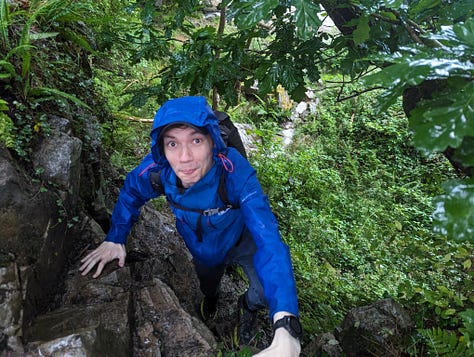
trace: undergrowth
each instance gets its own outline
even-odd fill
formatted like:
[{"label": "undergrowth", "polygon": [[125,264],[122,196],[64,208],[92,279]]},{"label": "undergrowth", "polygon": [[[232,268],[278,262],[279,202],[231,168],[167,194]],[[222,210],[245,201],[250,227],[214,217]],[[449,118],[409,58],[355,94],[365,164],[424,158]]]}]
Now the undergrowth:
[{"label": "undergrowth", "polygon": [[[319,103],[316,112],[295,123],[296,131],[291,148],[284,148],[280,140],[265,140],[266,144],[251,158],[279,221],[282,235],[291,248],[299,294],[302,321],[308,336],[333,330],[341,321],[348,310],[387,297],[393,297],[405,305],[420,330],[436,326],[454,331],[458,336],[461,324],[459,313],[474,304],[471,262],[473,248],[469,243],[458,244],[432,233],[431,220],[434,196],[440,194],[440,182],[455,175],[444,157],[423,157],[412,148],[406,119],[399,104],[391,108],[381,117],[373,117],[372,109],[376,93],[337,103],[333,99],[336,93],[329,88],[318,92]],[[423,340],[419,335],[416,344]]]}]

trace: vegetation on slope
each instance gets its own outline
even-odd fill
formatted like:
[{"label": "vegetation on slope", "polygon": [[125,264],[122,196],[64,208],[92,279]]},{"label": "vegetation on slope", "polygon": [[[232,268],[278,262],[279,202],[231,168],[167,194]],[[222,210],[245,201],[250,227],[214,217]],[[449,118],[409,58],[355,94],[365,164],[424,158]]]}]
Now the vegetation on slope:
[{"label": "vegetation on slope", "polygon": [[[221,94],[221,106],[229,109],[236,120],[254,123],[265,144],[251,157],[280,222],[282,233],[293,254],[307,338],[337,326],[347,309],[392,295],[410,309],[419,329],[407,351],[413,355],[427,355],[435,351],[474,350],[472,240],[472,177],[455,171],[439,153],[449,147],[457,150],[454,158],[468,168],[472,166],[472,52],[472,11],[464,0],[451,8],[441,1],[430,5],[421,1],[407,8],[400,2],[360,2],[352,25],[357,31],[348,38],[315,33],[319,20],[310,1],[295,1],[297,12],[287,12],[278,1],[261,2],[249,12],[243,1],[226,4],[235,25],[220,33],[217,22],[204,22],[194,16],[202,6],[198,1],[165,2],[158,9],[153,1],[86,1],[70,2],[62,0],[11,2],[1,0],[0,11],[0,140],[27,165],[33,143],[49,131],[48,115],[75,113],[73,126],[77,136],[82,132],[80,110],[91,107],[101,119],[104,141],[117,167],[130,169],[148,148],[148,124],[130,122],[127,116],[150,118],[164,98],[184,94]],[[265,98],[280,82],[297,98],[303,98],[305,84],[316,91],[319,102],[316,112],[295,123],[298,138],[289,149],[274,139],[280,125],[288,119],[288,112]],[[442,90],[405,117],[400,97],[406,89],[427,80],[443,80]],[[425,42],[442,44],[434,47],[409,44],[409,37],[396,22],[410,23],[414,18],[423,25]],[[365,81],[365,85],[385,87],[388,91],[352,96],[367,90],[360,83],[348,85],[347,81],[373,69],[374,64],[384,68]],[[259,80],[257,101],[247,102],[236,83],[249,87]],[[275,31],[259,21],[275,16]],[[342,87],[329,88],[336,80]],[[433,232],[433,219],[440,223]]]}]

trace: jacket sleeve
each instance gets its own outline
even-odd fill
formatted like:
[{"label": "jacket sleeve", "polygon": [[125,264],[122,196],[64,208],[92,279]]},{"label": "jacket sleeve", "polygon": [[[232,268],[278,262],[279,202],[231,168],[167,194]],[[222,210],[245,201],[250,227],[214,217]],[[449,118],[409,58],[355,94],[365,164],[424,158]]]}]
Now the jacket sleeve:
[{"label": "jacket sleeve", "polygon": [[242,213],[247,226],[253,236],[257,249],[254,259],[255,268],[264,288],[265,296],[269,307],[271,319],[277,311],[287,311],[298,316],[298,310],[297,291],[289,249],[287,245],[282,241],[279,231],[278,224],[269,204],[267,196],[265,195],[257,178],[255,170],[248,165],[247,169],[243,167],[236,167],[236,172],[246,172],[246,179],[241,183],[240,202]]},{"label": "jacket sleeve", "polygon": [[120,192],[112,214],[112,226],[108,232],[105,240],[111,242],[125,244],[128,236],[134,223],[138,220],[140,212],[140,208],[149,200],[158,196],[158,193],[153,188],[150,182],[149,177],[150,170],[157,166],[154,162],[151,154],[148,154],[140,164],[127,175],[123,186]]}]

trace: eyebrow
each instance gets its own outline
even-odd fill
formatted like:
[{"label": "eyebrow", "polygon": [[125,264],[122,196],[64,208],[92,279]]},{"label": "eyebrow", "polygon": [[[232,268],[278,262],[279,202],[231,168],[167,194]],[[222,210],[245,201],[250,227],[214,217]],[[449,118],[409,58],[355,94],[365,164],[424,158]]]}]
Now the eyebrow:
[{"label": "eyebrow", "polygon": [[[193,135],[197,135],[195,134],[201,135],[205,137],[209,134],[204,134],[197,130],[192,130],[194,131],[190,134]],[[176,137],[177,136],[170,135],[168,132],[163,135],[163,139],[167,138],[171,138],[172,139]]]}]

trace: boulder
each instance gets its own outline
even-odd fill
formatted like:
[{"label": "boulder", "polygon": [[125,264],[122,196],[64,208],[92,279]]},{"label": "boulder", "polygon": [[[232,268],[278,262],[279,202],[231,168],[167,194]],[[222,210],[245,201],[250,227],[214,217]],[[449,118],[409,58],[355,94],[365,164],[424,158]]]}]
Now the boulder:
[{"label": "boulder", "polygon": [[158,279],[154,279],[150,286],[144,287],[137,292],[134,300],[135,306],[135,319],[136,337],[135,356],[163,355],[168,357],[195,356],[210,356],[216,347],[216,342],[212,333],[202,322],[185,311],[181,306],[178,299],[171,288]]},{"label": "boulder", "polygon": [[81,166],[80,160],[82,149],[82,140],[70,135],[69,122],[63,118],[55,117],[55,119],[50,121],[52,128],[51,134],[43,138],[33,152],[33,162],[35,169],[45,181],[49,181],[55,184],[63,191],[70,191],[76,198],[79,187]]},{"label": "boulder", "polygon": [[332,333],[324,333],[319,335],[306,346],[303,351],[303,356],[326,357],[343,357],[344,355],[340,343]]},{"label": "boulder", "polygon": [[396,356],[404,339],[409,333],[414,325],[410,317],[400,304],[390,297],[376,302],[370,305],[356,308],[349,311],[342,323],[339,338],[345,356],[350,357],[377,356]]}]

